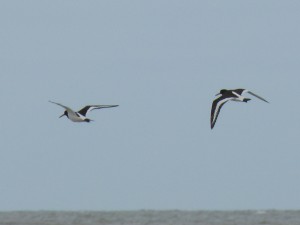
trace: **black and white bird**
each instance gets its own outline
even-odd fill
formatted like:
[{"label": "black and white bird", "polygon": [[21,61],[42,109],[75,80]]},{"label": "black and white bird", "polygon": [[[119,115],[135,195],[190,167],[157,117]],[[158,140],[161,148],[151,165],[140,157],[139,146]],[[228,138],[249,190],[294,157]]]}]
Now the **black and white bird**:
[{"label": "black and white bird", "polygon": [[119,105],[88,105],[78,111],[77,112],[68,107],[56,102],[48,101],[50,102],[58,105],[64,108],[65,109],[64,114],[62,114],[59,118],[64,117],[62,116],[67,116],[68,118],[69,119],[74,122],[88,122],[92,121],[92,120],[86,117],[86,114],[91,111],[95,109],[109,108],[113,107],[117,107]]},{"label": "black and white bird", "polygon": [[268,101],[261,97],[257,95],[252,92],[245,89],[237,89],[231,90],[223,89],[215,96],[219,96],[213,101],[211,111],[210,125],[211,123],[211,128],[212,130],[216,122],[220,111],[222,106],[229,100],[241,102],[247,102],[252,99],[243,97],[242,94],[247,93],[248,93],[268,103],[270,103]]}]

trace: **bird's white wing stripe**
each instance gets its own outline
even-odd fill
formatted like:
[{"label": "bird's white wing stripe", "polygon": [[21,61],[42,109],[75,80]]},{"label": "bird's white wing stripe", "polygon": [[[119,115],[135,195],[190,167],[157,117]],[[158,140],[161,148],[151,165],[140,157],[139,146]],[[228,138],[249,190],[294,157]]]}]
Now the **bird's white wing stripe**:
[{"label": "bird's white wing stripe", "polygon": [[103,105],[104,106],[100,105],[96,105],[94,106],[90,106],[88,110],[87,109],[87,113],[95,109],[107,108],[107,107]]},{"label": "bird's white wing stripe", "polygon": [[90,109],[87,110],[87,113],[95,109],[99,108],[100,107],[92,106],[88,108]]},{"label": "bird's white wing stripe", "polygon": [[118,105],[91,105],[89,109],[88,108],[87,113],[95,109],[108,108],[115,107]]},{"label": "bird's white wing stripe", "polygon": [[79,117],[83,120],[85,120],[87,118],[79,113],[76,113],[77,117]]},{"label": "bird's white wing stripe", "polygon": [[243,97],[237,93],[233,91],[231,92],[239,98]]},{"label": "bird's white wing stripe", "polygon": [[218,112],[221,105],[226,102],[230,100],[231,99],[233,98],[226,98],[218,102],[214,111],[213,122],[214,123],[216,119],[217,113],[218,115],[217,111]]}]

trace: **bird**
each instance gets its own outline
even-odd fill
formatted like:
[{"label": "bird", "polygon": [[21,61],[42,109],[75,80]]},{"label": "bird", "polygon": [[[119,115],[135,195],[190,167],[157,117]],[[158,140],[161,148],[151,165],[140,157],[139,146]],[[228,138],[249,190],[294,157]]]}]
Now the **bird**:
[{"label": "bird", "polygon": [[211,119],[210,117],[211,130],[214,127],[221,109],[224,104],[228,101],[231,100],[231,101],[246,102],[246,103],[250,100],[252,100],[250,98],[246,98],[242,96],[243,94],[248,93],[256,97],[265,102],[269,103],[268,101],[254,93],[250,91],[245,89],[240,88],[238,89],[233,89],[229,90],[225,89],[221,89],[219,93],[215,96],[219,96],[213,101],[211,109]]},{"label": "bird", "polygon": [[86,114],[91,111],[95,109],[98,109],[116,107],[120,105],[88,105],[84,107],[78,111],[77,112],[68,107],[56,102],[50,101],[49,102],[60,106],[64,108],[65,110],[63,114],[58,118],[60,118],[64,116],[67,116],[67,118],[74,122],[88,122],[93,121],[93,120],[86,117]]}]

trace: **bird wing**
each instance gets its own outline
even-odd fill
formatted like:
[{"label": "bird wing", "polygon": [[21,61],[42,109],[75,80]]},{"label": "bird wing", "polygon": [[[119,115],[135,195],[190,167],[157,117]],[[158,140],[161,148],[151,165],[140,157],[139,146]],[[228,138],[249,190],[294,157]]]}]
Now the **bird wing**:
[{"label": "bird wing", "polygon": [[238,94],[238,95],[242,95],[244,93],[248,91],[245,89],[238,88],[240,89],[235,89],[231,91],[234,92]]},{"label": "bird wing", "polygon": [[269,103],[268,101],[261,97],[256,94],[252,93],[254,92],[248,91],[247,90],[248,93],[260,99],[261,100],[266,102]]},{"label": "bird wing", "polygon": [[214,100],[212,104],[211,113],[211,121],[210,119],[211,124],[211,128],[212,130],[216,122],[221,109],[224,104],[228,101],[234,98],[232,97],[224,97],[223,95],[219,97]]},{"label": "bird wing", "polygon": [[84,116],[89,112],[95,109],[109,108],[113,107],[117,107],[119,105],[89,105],[87,106],[86,106],[78,111],[78,113]]},{"label": "bird wing", "polygon": [[71,112],[72,112],[74,111],[70,108],[59,103],[54,102],[52,101],[48,101],[52,103],[60,106]]}]

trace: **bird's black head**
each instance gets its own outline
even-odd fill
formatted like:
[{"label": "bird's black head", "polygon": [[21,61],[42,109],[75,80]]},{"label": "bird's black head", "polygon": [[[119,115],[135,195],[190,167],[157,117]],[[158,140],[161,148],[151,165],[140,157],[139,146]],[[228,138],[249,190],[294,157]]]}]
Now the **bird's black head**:
[{"label": "bird's black head", "polygon": [[220,92],[220,94],[223,94],[227,92],[229,90],[225,89],[221,89]]},{"label": "bird's black head", "polygon": [[63,114],[58,118],[64,117],[62,116],[67,116],[68,118],[68,114],[66,109],[64,112],[64,114]]},{"label": "bird's black head", "polygon": [[222,96],[224,94],[229,90],[225,89],[221,89],[219,93],[216,94],[216,96],[217,96],[221,94]]}]

